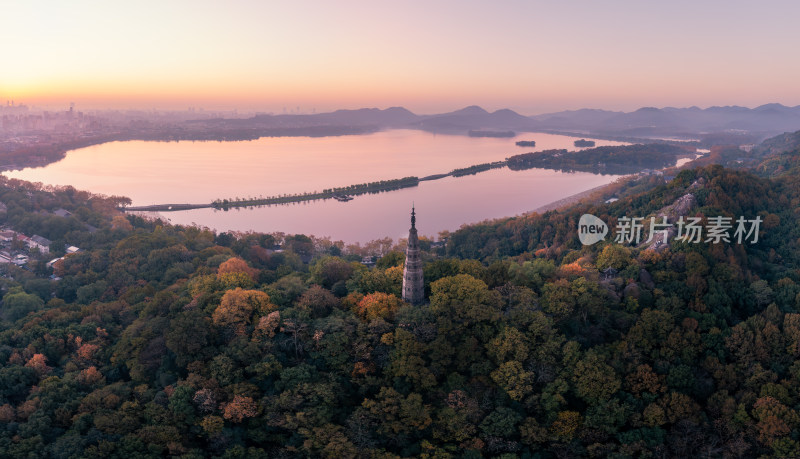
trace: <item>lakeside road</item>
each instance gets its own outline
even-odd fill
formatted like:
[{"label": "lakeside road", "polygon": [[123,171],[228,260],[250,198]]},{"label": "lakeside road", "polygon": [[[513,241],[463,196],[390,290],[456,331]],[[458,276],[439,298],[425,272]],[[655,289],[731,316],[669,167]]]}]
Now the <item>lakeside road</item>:
[{"label": "lakeside road", "polygon": [[564,198],[545,205],[526,213],[526,214],[537,213],[541,214],[552,210],[556,210],[575,204],[608,186],[608,183]]}]

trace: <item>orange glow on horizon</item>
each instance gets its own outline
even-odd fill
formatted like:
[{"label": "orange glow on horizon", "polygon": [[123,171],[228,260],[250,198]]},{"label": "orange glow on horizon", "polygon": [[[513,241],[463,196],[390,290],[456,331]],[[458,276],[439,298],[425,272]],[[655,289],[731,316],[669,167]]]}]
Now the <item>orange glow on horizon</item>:
[{"label": "orange glow on horizon", "polygon": [[[134,4],[77,0],[68,3],[43,0],[4,4],[4,17],[11,18],[0,30],[0,42],[5,43],[0,98],[37,106],[63,106],[74,101],[79,108],[144,108],[177,109],[192,107],[281,112],[283,107],[319,112],[345,108],[403,106],[417,113],[439,113],[477,104],[487,109],[512,108],[526,115],[576,108],[597,108],[629,111],[644,106],[760,105],[769,102],[800,105],[800,60],[787,58],[800,38],[794,19],[800,14],[800,3],[779,0],[769,6],[733,2],[722,9],[712,3],[650,5],[641,2],[620,7],[580,0],[575,4],[545,2],[467,3],[409,1],[400,6],[374,2],[341,5],[313,0],[293,2],[233,2],[233,6],[198,5],[182,0],[164,3],[146,0]],[[533,25],[530,18],[548,18]]]}]

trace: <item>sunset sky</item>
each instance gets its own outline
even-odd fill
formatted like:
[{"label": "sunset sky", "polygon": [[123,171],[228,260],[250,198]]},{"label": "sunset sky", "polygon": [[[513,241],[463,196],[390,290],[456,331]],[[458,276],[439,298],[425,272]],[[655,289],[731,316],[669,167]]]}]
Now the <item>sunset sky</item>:
[{"label": "sunset sky", "polygon": [[527,115],[582,107],[629,110],[645,106],[761,105],[769,102],[800,105],[800,61],[798,57],[800,1],[653,1],[649,0],[533,1],[250,1],[12,1],[0,0],[0,98],[38,106],[59,107],[75,101],[79,108],[188,108],[224,109],[316,112],[345,108],[404,106],[417,113],[443,112],[477,103],[487,109],[511,108]]}]

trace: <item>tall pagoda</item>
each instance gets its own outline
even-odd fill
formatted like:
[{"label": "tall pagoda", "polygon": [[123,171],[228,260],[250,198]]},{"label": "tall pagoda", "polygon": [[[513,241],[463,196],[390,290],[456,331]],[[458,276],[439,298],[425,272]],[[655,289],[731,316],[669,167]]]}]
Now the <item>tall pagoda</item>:
[{"label": "tall pagoda", "polygon": [[411,222],[411,226],[409,233],[403,277],[403,282],[402,299],[407,302],[413,304],[421,304],[424,300],[424,287],[422,265],[420,257],[418,234],[415,225],[416,220],[414,207],[412,205]]}]

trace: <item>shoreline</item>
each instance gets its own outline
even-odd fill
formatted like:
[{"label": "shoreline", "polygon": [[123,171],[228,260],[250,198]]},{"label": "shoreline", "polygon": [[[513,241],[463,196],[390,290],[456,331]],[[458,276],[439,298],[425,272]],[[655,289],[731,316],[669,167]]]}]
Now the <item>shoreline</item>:
[{"label": "shoreline", "polygon": [[534,213],[541,214],[549,211],[562,209],[562,208],[576,204],[608,186],[613,182],[598,186],[572,195],[550,203],[533,210],[525,213],[524,215],[529,215]]}]

